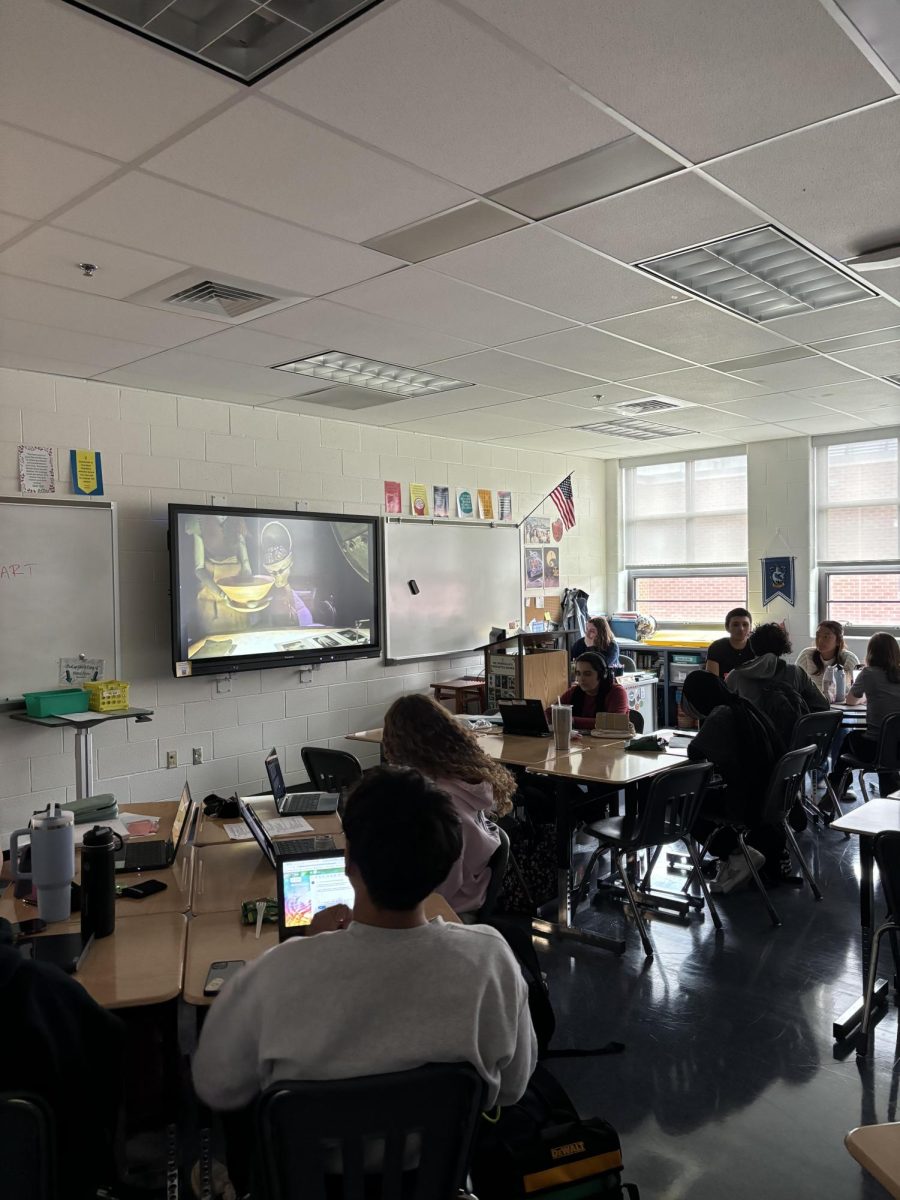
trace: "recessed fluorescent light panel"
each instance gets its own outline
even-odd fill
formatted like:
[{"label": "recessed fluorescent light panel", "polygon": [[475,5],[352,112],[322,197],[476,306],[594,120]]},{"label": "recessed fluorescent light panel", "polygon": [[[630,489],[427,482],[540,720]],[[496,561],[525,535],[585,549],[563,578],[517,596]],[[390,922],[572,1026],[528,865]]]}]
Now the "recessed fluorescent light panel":
[{"label": "recessed fluorescent light panel", "polygon": [[766,226],[634,265],[652,274],[742,316],[761,323],[780,317],[817,311],[869,298],[877,293],[857,282],[774,227]]},{"label": "recessed fluorescent light panel", "polygon": [[273,369],[309,376],[332,383],[370,389],[398,397],[419,397],[437,394],[474,385],[466,382],[445,378],[413,368],[384,363],[339,352],[327,352],[296,361],[277,365]]},{"label": "recessed fluorescent light panel", "polygon": [[588,424],[576,428],[594,433],[640,441],[660,439],[690,434],[692,431],[682,428],[628,419],[624,420],[613,420]]},{"label": "recessed fluorescent light panel", "polygon": [[381,0],[64,0],[71,5],[91,13],[249,85],[296,56]]},{"label": "recessed fluorescent light panel", "polygon": [[863,38],[895,76],[900,77],[900,11],[895,0],[836,0],[837,5],[859,32]]}]

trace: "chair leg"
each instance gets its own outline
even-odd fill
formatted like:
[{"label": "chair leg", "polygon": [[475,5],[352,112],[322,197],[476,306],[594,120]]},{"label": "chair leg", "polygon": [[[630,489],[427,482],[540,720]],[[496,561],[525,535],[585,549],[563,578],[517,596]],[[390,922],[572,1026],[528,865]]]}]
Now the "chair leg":
[{"label": "chair leg", "polygon": [[712,839],[717,831],[715,827],[701,847],[698,856],[698,865],[693,867],[687,874],[686,880],[681,890],[683,894],[687,894],[694,879],[695,874],[702,875],[702,863]]},{"label": "chair leg", "polygon": [[865,780],[865,769],[859,769],[859,780],[860,788],[864,802],[867,803],[871,800]]},{"label": "chair leg", "polygon": [[785,818],[783,825],[789,843],[792,848],[800,866],[801,870],[812,890],[816,900],[822,900],[822,894],[800,848],[793,830]]},{"label": "chair leg", "polygon": [[881,926],[875,931],[872,943],[869,970],[866,985],[863,1014],[857,1051],[858,1056],[864,1057],[868,1051],[868,1038],[876,979],[881,938],[890,925],[886,924]]},{"label": "chair leg", "polygon": [[692,837],[688,836],[684,840],[693,864],[694,871],[699,879],[704,898],[711,915],[716,930],[722,930],[722,923],[711,897],[707,882],[702,872],[700,860],[697,851],[697,847]]},{"label": "chair leg", "polygon": [[640,885],[641,892],[647,892],[650,888],[652,873],[659,858],[662,850],[662,846],[657,846],[649,860],[646,870]]},{"label": "chair leg", "polygon": [[626,893],[641,939],[646,957],[654,957],[654,949],[648,935],[644,921],[637,903],[633,888],[624,865],[625,852],[614,854],[615,864]]},{"label": "chair leg", "polygon": [[606,847],[601,843],[593,853],[579,883],[578,887],[575,891],[573,898],[573,905],[575,909],[583,902],[586,896],[589,885],[591,874],[601,854],[605,851]]},{"label": "chair leg", "polygon": [[745,840],[747,831],[742,831],[738,834],[740,847],[757,888],[762,896],[773,925],[779,927],[782,923],[780,918],[769,897],[757,870],[752,861]]}]

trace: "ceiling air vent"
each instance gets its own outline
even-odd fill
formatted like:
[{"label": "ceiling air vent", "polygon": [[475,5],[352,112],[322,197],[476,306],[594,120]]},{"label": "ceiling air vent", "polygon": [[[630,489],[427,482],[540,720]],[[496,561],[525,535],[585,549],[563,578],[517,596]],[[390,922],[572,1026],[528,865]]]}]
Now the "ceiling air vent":
[{"label": "ceiling air vent", "polygon": [[599,434],[634,440],[645,441],[688,435],[693,431],[683,428],[626,419],[599,422],[576,427],[582,430]]},{"label": "ceiling air vent", "polygon": [[253,281],[218,274],[214,277],[207,271],[191,268],[126,298],[129,302],[206,318],[220,322],[240,323],[245,320],[262,316],[297,303],[307,297]]},{"label": "ceiling air vent", "polygon": [[695,406],[690,402],[682,401],[667,397],[654,396],[642,399],[624,401],[613,406],[616,410],[631,416],[640,416],[653,413]]}]

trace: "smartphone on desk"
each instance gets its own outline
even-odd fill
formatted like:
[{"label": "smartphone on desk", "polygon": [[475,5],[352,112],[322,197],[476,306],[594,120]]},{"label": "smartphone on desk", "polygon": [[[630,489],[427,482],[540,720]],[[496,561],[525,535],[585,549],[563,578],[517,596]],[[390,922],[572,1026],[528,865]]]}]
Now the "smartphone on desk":
[{"label": "smartphone on desk", "polygon": [[160,880],[151,879],[133,885],[123,886],[117,889],[117,895],[124,898],[135,899],[142,899],[166,890],[168,885]]},{"label": "smartphone on desk", "polygon": [[217,995],[228,981],[244,967],[246,960],[229,960],[227,961],[219,961],[211,963],[204,986],[203,995],[209,997],[213,997]]},{"label": "smartphone on desk", "polygon": [[65,933],[30,939],[20,940],[17,944],[22,955],[35,961],[53,964],[69,974],[74,974],[81,970],[93,944],[94,935],[83,941],[81,933]]},{"label": "smartphone on desk", "polygon": [[32,937],[45,931],[47,927],[46,921],[37,918],[27,920],[12,924],[12,929],[13,935],[16,939],[23,938]]}]

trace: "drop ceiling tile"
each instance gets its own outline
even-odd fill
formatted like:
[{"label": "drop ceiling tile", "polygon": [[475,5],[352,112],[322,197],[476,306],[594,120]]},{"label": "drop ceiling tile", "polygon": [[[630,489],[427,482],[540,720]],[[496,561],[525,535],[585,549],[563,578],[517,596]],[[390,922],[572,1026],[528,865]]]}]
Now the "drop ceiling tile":
[{"label": "drop ceiling tile", "polygon": [[841,261],[897,238],[897,163],[900,159],[900,97],[891,103],[859,112],[823,126],[797,132],[790,137],[759,146],[709,166],[708,172],[769,213],[772,218]]},{"label": "drop ceiling tile", "polygon": [[429,260],[429,269],[578,321],[591,322],[676,302],[685,298],[682,293],[602,257],[541,226],[531,226]]},{"label": "drop ceiling tile", "polygon": [[754,422],[758,419],[738,411],[738,403],[719,408],[700,406],[667,412],[650,413],[640,419],[658,423],[676,425],[695,432],[714,433],[721,430],[733,430]]},{"label": "drop ceiling tile", "polygon": [[790,344],[786,340],[751,321],[740,318],[698,301],[689,301],[602,323],[602,328],[608,332],[700,364],[708,364],[726,357],[737,357],[780,348]]},{"label": "drop ceiling tile", "polygon": [[555,73],[535,68],[513,50],[458,13],[432,0],[401,0],[350,29],[264,86],[263,92],[334,127],[477,192],[485,192],[624,136],[625,128],[577,95]]},{"label": "drop ceiling tile", "polygon": [[696,367],[630,379],[629,384],[653,394],[668,395],[681,399],[712,405],[727,403],[749,396],[766,394],[766,389],[735,376],[722,374],[704,367]]},{"label": "drop ceiling tile", "polygon": [[900,301],[900,267],[893,268],[881,271],[874,277],[870,275],[869,278],[878,288],[882,292],[892,297],[896,300]]},{"label": "drop ceiling tile", "polygon": [[419,366],[430,361],[461,355],[481,348],[480,343],[464,340],[439,332],[324,300],[311,300],[261,318],[245,326],[282,336],[307,340],[332,349],[356,354],[402,365]]},{"label": "drop ceiling tile", "polygon": [[[187,264],[129,249],[85,235],[71,233],[45,225],[0,254],[0,271],[6,273],[95,295],[121,299],[185,270]],[[78,262],[89,262],[98,265],[98,272],[88,279],[78,268]]]},{"label": "drop ceiling tile", "polygon": [[825,407],[852,413],[862,408],[896,404],[900,418],[900,388],[883,381],[868,378],[857,382],[827,385],[794,391],[791,395],[821,404]]},{"label": "drop ceiling tile", "polygon": [[[496,406],[504,407],[519,398],[515,393],[475,385],[443,394],[412,399],[401,399],[359,410],[352,414],[352,419],[361,423],[382,426],[392,426],[408,421],[492,408]],[[334,388],[323,394],[323,398],[334,404],[333,413],[326,412],[321,405],[299,402],[289,410],[321,417],[342,414],[346,417],[347,410],[337,407],[345,397],[353,398],[358,389]]]},{"label": "drop ceiling tile", "polygon": [[56,223],[62,227],[187,262],[208,269],[284,288],[301,295],[314,295],[370,278],[399,265],[396,259],[241,208],[141,172],[134,172],[106,187],[87,200],[68,210]]},{"label": "drop ceiling tile", "polygon": [[0,274],[0,316],[30,321],[55,328],[116,338],[157,348],[180,345],[228,326],[210,320],[152,309],[100,296],[86,295],[82,292]]},{"label": "drop ceiling tile", "polygon": [[107,371],[102,378],[108,382],[165,392],[194,395],[209,398],[229,398],[250,395],[266,395],[272,398],[304,394],[321,388],[321,382],[267,369],[198,355],[182,350],[171,350],[147,358],[115,371]]},{"label": "drop ceiling tile", "polygon": [[[0,348],[5,355],[32,359],[37,362],[43,359],[77,363],[86,366],[88,375],[134,361],[153,353],[153,348],[146,345],[69,330],[17,319],[0,318]],[[50,370],[50,367],[34,367],[30,369]]]},{"label": "drop ceiling tile", "polygon": [[610,197],[549,219],[546,225],[624,262],[632,263],[685,248],[707,240],[728,235],[761,224],[760,216],[696,174],[687,172],[634,189],[623,195]]},{"label": "drop ceiling tile", "polygon": [[504,417],[496,408],[480,411],[460,412],[404,422],[396,427],[411,431],[472,440],[482,440],[519,434],[540,433],[549,427],[536,422]]},{"label": "drop ceiling tile", "polygon": [[483,291],[421,266],[410,267],[335,293],[330,299],[340,304],[369,311],[381,316],[420,325],[484,345],[496,345],[568,327],[572,323],[562,317]]},{"label": "drop ceiling tile", "polygon": [[851,368],[822,356],[813,356],[786,361],[749,367],[745,371],[734,366],[729,373],[757,384],[768,392],[794,390],[832,383],[850,382],[861,377],[860,373]]},{"label": "drop ceiling tile", "polygon": [[733,430],[736,442],[747,443],[783,438],[798,434],[803,431],[797,430],[791,431],[785,426],[779,424],[759,423]]},{"label": "drop ceiling tile", "polygon": [[879,376],[900,375],[900,341],[892,341],[862,349],[848,350],[832,352],[840,361],[858,369]]},{"label": "drop ceiling tile", "polygon": [[[843,351],[872,346],[880,346],[884,344],[900,341],[900,324],[892,328],[868,332],[811,344],[813,349],[825,354],[836,355]],[[900,318],[900,309],[898,309],[898,318]]]},{"label": "drop ceiling tile", "polygon": [[563,10],[545,0],[461,0],[470,9],[661,140],[697,162],[889,95],[889,88],[823,8],[812,0],[763,0],[673,5],[669,0],[635,0],[625,5],[612,0],[568,0]]},{"label": "drop ceiling tile", "polygon": [[485,350],[473,354],[427,364],[430,369],[441,375],[535,396],[584,386],[590,381],[586,376],[524,359],[500,350]]},{"label": "drop ceiling tile", "polygon": [[556,394],[551,394],[545,397],[550,403],[576,407],[583,409],[605,408],[623,401],[645,398],[652,393],[616,383],[602,382],[590,388]]},{"label": "drop ceiling tile", "polygon": [[23,232],[31,223],[29,220],[8,214],[4,212],[0,212],[0,245]]},{"label": "drop ceiling tile", "polygon": [[801,393],[781,393],[765,397],[740,400],[729,406],[728,411],[758,422],[780,423],[787,421],[823,418],[829,414],[830,409],[803,397]]},{"label": "drop ceiling tile", "polygon": [[820,311],[777,319],[766,323],[768,328],[804,344],[882,329],[898,324],[899,306],[884,298],[874,298]]},{"label": "drop ceiling tile", "polygon": [[8,122],[125,161],[145,152],[242,90],[206,68],[156,47],[87,13],[47,0],[0,0],[0,110]]},{"label": "drop ceiling tile", "polygon": [[329,347],[277,336],[244,326],[223,330],[191,342],[188,347],[189,353],[251,365],[270,368],[276,365],[321,353]]},{"label": "drop ceiling tile", "polygon": [[481,199],[476,199],[450,210],[367,240],[364,244],[375,250],[392,255],[410,263],[421,262],[458,248],[476,243],[527,224],[526,220]]},{"label": "drop ceiling tile", "polygon": [[0,123],[0,206],[8,212],[33,219],[40,219],[121,168],[116,162]]},{"label": "drop ceiling tile", "polygon": [[682,360],[613,336],[599,330],[578,329],[510,343],[503,348],[507,351],[540,361],[551,361],[555,364],[576,366],[585,373],[600,379],[613,381],[651,373],[677,369],[688,364]]},{"label": "drop ceiling tile", "polygon": [[145,170],[265,212],[352,241],[359,241],[468,201],[470,192],[389,158],[260,99],[249,97],[142,164]]},{"label": "drop ceiling tile", "polygon": [[81,380],[89,378],[97,372],[97,366],[92,362],[58,358],[42,353],[23,353],[10,344],[7,348],[0,339],[0,367],[16,370],[71,377]]},{"label": "drop ceiling tile", "polygon": [[545,453],[563,453],[578,454],[584,450],[587,441],[592,438],[590,434],[576,431],[549,430],[542,433],[513,437],[504,437],[491,439],[494,444],[522,449],[530,449]]},{"label": "drop ceiling tile", "polygon": [[870,427],[870,422],[864,418],[855,417],[839,413],[827,413],[823,412],[821,416],[813,418],[794,421],[785,420],[781,423],[782,427],[798,434],[806,434],[814,436],[836,433],[862,430]]},{"label": "drop ceiling tile", "polygon": [[508,416],[543,423],[552,428],[563,429],[579,426],[600,418],[591,409],[558,403],[546,398],[529,398],[503,405],[499,411]]}]

